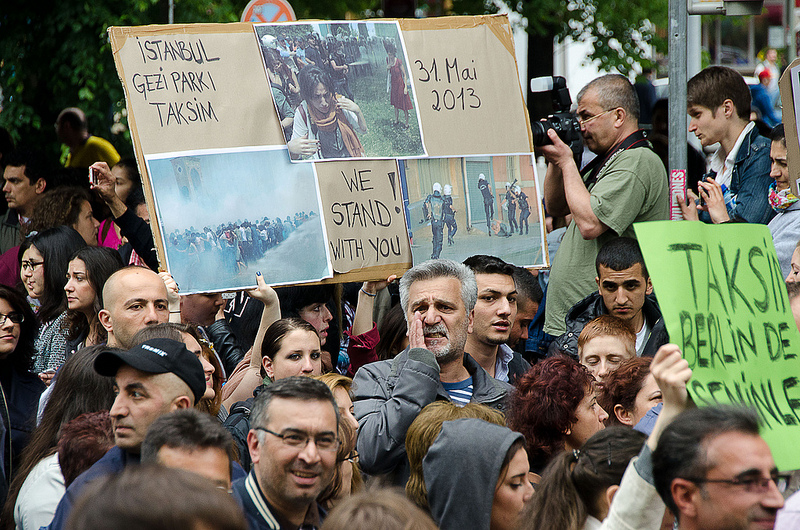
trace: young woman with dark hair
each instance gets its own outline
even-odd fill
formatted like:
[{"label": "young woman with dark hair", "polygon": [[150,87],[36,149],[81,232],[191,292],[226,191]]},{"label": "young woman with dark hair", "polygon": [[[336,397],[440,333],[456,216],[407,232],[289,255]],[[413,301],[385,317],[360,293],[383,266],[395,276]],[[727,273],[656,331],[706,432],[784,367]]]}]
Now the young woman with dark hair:
[{"label": "young woman with dark hair", "polygon": [[[16,522],[18,528],[37,528],[50,524],[64,489],[64,484],[57,458],[55,454],[61,428],[70,421],[84,413],[110,410],[114,400],[113,379],[101,376],[93,368],[94,361],[98,354],[106,348],[102,346],[94,346],[80,350],[68,359],[61,368],[38,426],[33,432],[11,484],[8,499],[2,513],[3,528],[13,529]],[[0,287],[0,305],[4,298]],[[31,425],[35,418],[31,416]],[[33,415],[36,409],[34,404]]]},{"label": "young woman with dark hair", "polygon": [[[0,398],[4,404],[0,409],[2,423],[8,431],[4,438],[3,457],[0,462],[6,480],[16,467],[20,454],[27,445],[35,420],[39,397],[46,387],[31,370],[35,354],[34,343],[38,328],[38,324],[31,309],[23,296],[11,288],[0,285]],[[0,484],[0,493],[3,492],[5,484]]]},{"label": "young woman with dark hair", "polygon": [[102,291],[106,281],[113,273],[124,266],[119,253],[108,247],[86,247],[74,253],[68,264],[67,275],[67,282],[64,288],[67,300],[67,317],[68,339],[75,350],[80,347],[104,343],[107,338],[107,332],[99,322],[98,313],[103,306]]},{"label": "young woman with dark hair", "polygon": [[20,248],[21,279],[32,303],[38,306],[37,319],[42,324],[34,345],[37,353],[34,368],[48,385],[55,371],[66,359],[67,354],[66,303],[65,288],[68,264],[73,254],[87,244],[78,232],[67,226],[58,226],[30,236],[23,243]]}]

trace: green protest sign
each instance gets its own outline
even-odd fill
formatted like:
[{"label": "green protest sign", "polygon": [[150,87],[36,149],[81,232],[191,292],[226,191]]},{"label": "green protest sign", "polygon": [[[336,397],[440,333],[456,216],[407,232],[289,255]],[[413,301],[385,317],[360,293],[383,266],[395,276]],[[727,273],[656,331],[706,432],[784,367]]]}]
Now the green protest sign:
[{"label": "green protest sign", "polygon": [[699,222],[662,222],[638,223],[634,226],[666,325],[671,342],[679,345],[693,372],[689,387],[690,395],[699,406],[721,403],[744,404],[757,410],[763,425],[762,433],[772,450],[776,463],[781,470],[798,468],[797,449],[800,437],[800,337],[792,315],[784,282],[768,228],[764,225],[739,223],[709,226]]}]

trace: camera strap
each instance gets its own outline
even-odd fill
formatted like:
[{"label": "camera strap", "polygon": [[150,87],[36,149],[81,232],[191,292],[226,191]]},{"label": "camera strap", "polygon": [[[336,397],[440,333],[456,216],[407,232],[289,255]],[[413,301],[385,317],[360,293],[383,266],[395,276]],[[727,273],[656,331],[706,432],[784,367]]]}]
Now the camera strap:
[{"label": "camera strap", "polygon": [[613,149],[603,158],[598,156],[586,165],[581,172],[581,174],[587,187],[597,182],[597,176],[605,165],[613,160],[618,155],[625,150],[641,147],[646,147],[651,148],[650,144],[645,135],[643,130],[639,129],[627,137]]}]

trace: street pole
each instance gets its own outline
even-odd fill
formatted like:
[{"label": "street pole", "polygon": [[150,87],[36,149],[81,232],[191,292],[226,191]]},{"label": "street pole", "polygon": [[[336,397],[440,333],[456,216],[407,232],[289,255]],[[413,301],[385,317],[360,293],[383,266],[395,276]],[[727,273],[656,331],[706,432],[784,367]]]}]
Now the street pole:
[{"label": "street pole", "polygon": [[669,0],[669,103],[668,107],[669,129],[669,162],[671,219],[679,218],[679,211],[673,203],[673,195],[680,192],[680,187],[685,191],[687,160],[687,143],[686,139],[687,127],[687,27],[688,21],[687,0]]}]

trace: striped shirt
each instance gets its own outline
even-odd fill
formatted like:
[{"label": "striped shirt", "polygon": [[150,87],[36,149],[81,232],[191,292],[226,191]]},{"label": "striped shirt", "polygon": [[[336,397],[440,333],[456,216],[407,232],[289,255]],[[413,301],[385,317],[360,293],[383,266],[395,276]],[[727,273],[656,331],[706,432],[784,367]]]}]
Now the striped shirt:
[{"label": "striped shirt", "polygon": [[459,406],[463,406],[469,403],[471,400],[473,392],[473,381],[471,375],[470,377],[462,381],[454,383],[441,383],[454,403]]}]

